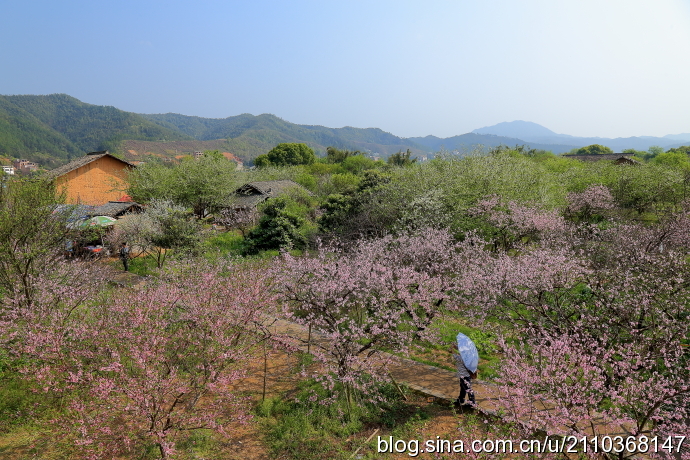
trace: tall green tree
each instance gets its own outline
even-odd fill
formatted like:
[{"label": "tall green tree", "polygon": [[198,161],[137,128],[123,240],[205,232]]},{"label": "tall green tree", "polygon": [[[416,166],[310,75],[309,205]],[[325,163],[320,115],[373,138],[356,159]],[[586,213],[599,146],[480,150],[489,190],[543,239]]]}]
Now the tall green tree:
[{"label": "tall green tree", "polygon": [[388,164],[396,166],[408,166],[416,163],[417,159],[416,158],[412,159],[411,156],[412,152],[408,148],[405,152],[400,151],[392,155],[388,159]]},{"label": "tall green tree", "polygon": [[326,152],[326,161],[329,163],[342,163],[348,158],[354,156],[360,156],[364,154],[358,150],[354,151],[346,150],[341,150],[331,146],[328,146]]},{"label": "tall green tree", "polygon": [[671,148],[666,152],[682,152],[688,155],[690,155],[690,146],[679,146],[681,147]]},{"label": "tall green tree", "polygon": [[280,143],[266,154],[258,156],[254,162],[257,167],[276,166],[301,165],[306,165],[313,164],[316,160],[316,156],[314,152],[310,147],[303,143]]},{"label": "tall green tree", "polygon": [[593,144],[574,150],[572,153],[580,155],[601,154],[614,154],[613,150],[609,147],[598,144]]}]

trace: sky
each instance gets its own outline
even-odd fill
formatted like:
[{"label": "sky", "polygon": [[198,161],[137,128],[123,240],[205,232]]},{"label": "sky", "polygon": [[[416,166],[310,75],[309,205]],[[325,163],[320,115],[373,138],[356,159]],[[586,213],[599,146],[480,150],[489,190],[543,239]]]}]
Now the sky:
[{"label": "sky", "polygon": [[370,0],[366,1],[298,0],[127,0],[111,1],[0,0],[0,95],[66,93],[87,103],[112,106],[135,113],[178,113],[219,119],[244,113],[271,113],[289,122],[332,127],[376,127],[402,137],[434,135],[445,138],[504,121],[522,120],[536,122],[558,133],[599,137],[657,136],[690,132],[690,0]]}]

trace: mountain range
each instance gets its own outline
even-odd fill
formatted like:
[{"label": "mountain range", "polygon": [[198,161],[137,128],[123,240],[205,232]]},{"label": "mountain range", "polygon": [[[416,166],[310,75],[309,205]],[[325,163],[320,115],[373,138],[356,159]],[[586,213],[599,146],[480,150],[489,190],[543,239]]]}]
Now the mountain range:
[{"label": "mountain range", "polygon": [[536,123],[518,120],[519,121],[505,122],[475,130],[471,133],[485,135],[490,134],[499,136],[516,137],[530,144],[565,145],[575,145],[579,147],[594,144],[604,145],[618,152],[627,149],[646,150],[653,146],[659,146],[665,149],[676,147],[690,142],[690,133],[686,133],[661,137],[646,136],[622,138],[578,137],[565,134],[558,134]]},{"label": "mountain range", "polygon": [[581,146],[597,143],[610,146],[617,152],[629,147],[645,151],[651,144],[667,148],[690,142],[690,134],[670,135],[663,138],[637,137],[622,139],[584,138],[558,134],[536,123],[516,121],[478,129],[469,133],[442,139],[434,136],[402,138],[377,128],[331,127],[294,124],[270,114],[255,115],[245,114],[220,119],[172,114],[138,114],[107,106],[92,105],[65,94],[0,96],[0,157],[29,159],[49,168],[57,166],[90,151],[106,150],[123,155],[127,160],[147,160],[154,157],[173,159],[201,150],[218,150],[231,153],[246,162],[266,152],[280,142],[305,142],[319,154],[324,154],[327,146],[364,151],[384,157],[401,150],[410,149],[415,155],[430,154],[443,150],[462,153],[478,146],[490,147],[522,145],[562,153]]}]

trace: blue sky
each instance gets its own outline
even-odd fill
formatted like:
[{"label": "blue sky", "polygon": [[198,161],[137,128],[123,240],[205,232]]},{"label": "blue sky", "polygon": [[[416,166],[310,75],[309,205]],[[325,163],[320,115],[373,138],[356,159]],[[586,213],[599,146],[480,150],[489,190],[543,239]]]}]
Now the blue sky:
[{"label": "blue sky", "polygon": [[87,103],[112,106],[138,113],[178,113],[218,118],[247,113],[272,113],[290,122],[330,126],[377,127],[403,137],[434,135],[445,138],[504,121],[525,120],[539,123],[557,132],[583,136],[622,137],[690,132],[690,0],[547,0],[357,1],[288,1],[122,0],[114,2],[60,0],[0,0],[0,94],[36,94],[67,93]]}]

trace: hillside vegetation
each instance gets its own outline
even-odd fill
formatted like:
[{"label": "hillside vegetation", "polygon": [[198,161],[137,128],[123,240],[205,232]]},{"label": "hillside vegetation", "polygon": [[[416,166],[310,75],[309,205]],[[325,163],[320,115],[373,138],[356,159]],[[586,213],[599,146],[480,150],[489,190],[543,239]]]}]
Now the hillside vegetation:
[{"label": "hillside vegetation", "polygon": [[89,151],[106,150],[118,151],[121,141],[128,139],[148,140],[153,141],[191,139],[183,134],[158,125],[139,115],[110,107],[87,104],[65,94],[55,94],[44,96],[0,96],[0,117],[4,121],[0,127],[0,153],[16,157],[25,157],[45,164],[53,158],[57,160],[68,160]]},{"label": "hillside vegetation", "polygon": [[[328,146],[366,152],[384,157],[409,149],[415,155],[443,150],[463,152],[481,145],[487,147],[524,144],[520,139],[492,135],[466,134],[445,139],[429,136],[422,138],[402,138],[377,128],[331,127],[294,124],[270,114],[255,115],[245,114],[219,119],[206,118],[169,113],[144,115],[123,111],[111,106],[92,105],[65,94],[48,95],[28,95],[0,96],[0,155],[12,158],[27,158],[49,168],[62,164],[89,151],[106,150],[123,155],[126,159],[143,161],[159,158],[177,159],[180,155],[189,155],[195,151],[216,150],[232,153],[247,163],[280,143],[306,143],[320,156],[324,155]],[[551,150],[556,153],[568,151],[574,146],[536,145],[531,148]]]}]

